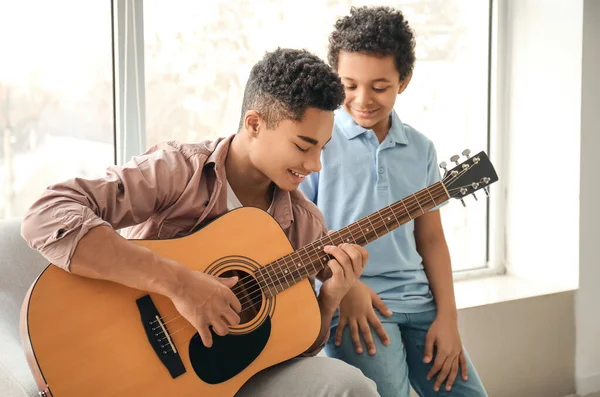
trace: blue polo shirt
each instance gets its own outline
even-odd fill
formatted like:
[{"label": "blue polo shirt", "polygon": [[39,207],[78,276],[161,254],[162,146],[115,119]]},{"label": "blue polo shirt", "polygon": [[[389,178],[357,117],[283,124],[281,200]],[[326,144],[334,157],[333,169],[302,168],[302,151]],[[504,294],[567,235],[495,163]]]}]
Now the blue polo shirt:
[{"label": "blue polo shirt", "polygon": [[[299,187],[323,212],[328,229],[337,230],[439,181],[440,177],[435,148],[431,140],[408,125],[402,123],[394,110],[391,115],[391,128],[381,145],[372,130],[368,130],[356,124],[346,111],[340,109],[335,112],[335,122],[331,140],[321,154],[322,168],[320,172],[309,175]],[[415,313],[436,309],[420,255],[417,253],[413,220],[365,246],[369,252],[369,259],[361,277],[362,281],[374,290],[392,311],[398,313]],[[338,324],[336,318],[332,325]]]}]

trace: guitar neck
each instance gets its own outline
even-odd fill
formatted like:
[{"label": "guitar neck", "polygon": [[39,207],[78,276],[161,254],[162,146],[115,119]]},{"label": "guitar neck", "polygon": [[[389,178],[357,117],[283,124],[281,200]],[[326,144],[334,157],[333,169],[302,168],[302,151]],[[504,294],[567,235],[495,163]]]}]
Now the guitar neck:
[{"label": "guitar neck", "polygon": [[364,246],[406,223],[417,218],[450,198],[449,194],[442,182],[438,182],[414,194],[392,204],[347,226],[297,250],[259,269],[255,274],[259,283],[267,298],[275,295],[303,280],[310,276],[314,276],[327,266],[328,261],[333,257],[324,253],[323,248],[327,245],[338,245],[344,243],[351,243]]}]

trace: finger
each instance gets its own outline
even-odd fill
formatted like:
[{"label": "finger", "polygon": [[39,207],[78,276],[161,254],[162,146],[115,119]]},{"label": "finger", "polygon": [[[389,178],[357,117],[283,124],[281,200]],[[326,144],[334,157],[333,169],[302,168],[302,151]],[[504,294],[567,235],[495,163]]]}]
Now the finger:
[{"label": "finger", "polygon": [[226,278],[216,277],[214,278],[228,288],[224,292],[224,296],[226,300],[227,300],[229,304],[235,311],[239,313],[242,309],[239,300],[235,294],[233,293],[232,289],[239,280],[240,279],[237,276]]},{"label": "finger", "polygon": [[440,388],[442,384],[447,378],[450,372],[454,360],[447,358],[449,359],[445,360],[444,364],[436,379],[436,381],[434,385],[434,390],[437,392]]},{"label": "finger", "polygon": [[369,325],[368,320],[364,317],[359,320],[359,327],[363,337],[369,355],[376,355],[376,348]]},{"label": "finger", "polygon": [[332,278],[343,280],[345,276],[345,273],[343,269],[337,260],[331,260],[327,262],[327,266],[330,268],[332,275],[331,279]]},{"label": "finger", "polygon": [[389,337],[382,324],[378,317],[376,316],[374,312],[372,312],[369,317],[368,319],[371,326],[382,342],[385,346],[389,345],[390,341],[389,342]]},{"label": "finger", "polygon": [[235,326],[239,324],[240,320],[240,318],[238,314],[233,310],[234,309],[230,307],[226,309],[222,315],[227,325],[231,326]]},{"label": "finger", "polygon": [[218,317],[213,317],[211,323],[213,330],[216,334],[220,336],[224,336],[228,334],[229,332],[229,328],[225,322],[221,317],[217,318]]},{"label": "finger", "polygon": [[212,338],[212,334],[207,326],[200,326],[202,327],[197,327],[198,332],[203,343],[205,347],[209,348],[211,347],[213,342]]},{"label": "finger", "polygon": [[347,317],[341,317],[338,324],[336,332],[336,336],[335,345],[340,347],[341,343],[344,329],[348,323],[347,321]]},{"label": "finger", "polygon": [[358,354],[362,354],[363,352],[363,347],[360,339],[358,325],[355,319],[350,319],[349,324],[351,336],[355,349]]},{"label": "finger", "polygon": [[226,295],[226,299],[229,305],[236,313],[240,313],[242,310],[242,306],[238,298],[233,292],[229,291]]},{"label": "finger", "polygon": [[340,245],[340,249],[346,253],[350,260],[350,262],[353,271],[356,276],[359,277],[364,267],[363,261],[363,257],[358,248],[363,248],[355,244],[349,244],[343,243],[345,244]]},{"label": "finger", "polygon": [[363,247],[359,245],[356,245],[356,246],[362,257],[362,261],[363,269],[366,264],[368,260],[369,256],[369,254],[368,250]]},{"label": "finger", "polygon": [[458,373],[459,367],[459,361],[459,359],[452,360],[451,368],[446,382],[446,391],[450,391],[454,383]]},{"label": "finger", "polygon": [[329,230],[327,233],[327,235],[332,235],[330,234],[335,233],[335,231],[333,230]]},{"label": "finger", "polygon": [[430,363],[433,358],[433,354],[435,338],[432,334],[428,332],[426,336],[424,354],[423,361],[426,363]]},{"label": "finger", "polygon": [[349,257],[344,250],[339,247],[329,245],[324,248],[325,252],[333,256],[343,269],[345,277],[349,276],[349,272],[353,272],[351,261]]},{"label": "finger", "polygon": [[463,350],[460,354],[459,357],[459,364],[463,380],[466,381],[468,380],[468,368],[466,358]]},{"label": "finger", "polygon": [[234,277],[221,278],[223,277],[216,277],[217,280],[224,285],[230,289],[237,283],[239,279],[237,276],[232,276]]},{"label": "finger", "polygon": [[446,356],[444,356],[438,352],[433,365],[431,369],[429,371],[427,375],[427,379],[429,380],[433,378],[442,368],[444,363],[446,360]]},{"label": "finger", "polygon": [[373,304],[374,307],[381,313],[386,316],[392,316],[393,313],[391,312],[385,304],[380,297],[371,290],[371,296]]}]

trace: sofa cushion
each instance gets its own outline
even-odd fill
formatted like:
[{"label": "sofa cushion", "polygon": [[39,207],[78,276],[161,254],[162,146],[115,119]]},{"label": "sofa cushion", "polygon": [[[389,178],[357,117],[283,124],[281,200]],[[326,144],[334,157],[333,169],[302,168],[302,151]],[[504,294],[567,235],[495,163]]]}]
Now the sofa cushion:
[{"label": "sofa cushion", "polygon": [[20,219],[0,221],[0,361],[0,396],[24,396],[26,392],[33,396],[38,396],[37,389],[28,368],[21,346],[19,331],[19,316],[23,300],[29,288],[36,278],[49,263],[38,253],[27,246],[20,233]]}]

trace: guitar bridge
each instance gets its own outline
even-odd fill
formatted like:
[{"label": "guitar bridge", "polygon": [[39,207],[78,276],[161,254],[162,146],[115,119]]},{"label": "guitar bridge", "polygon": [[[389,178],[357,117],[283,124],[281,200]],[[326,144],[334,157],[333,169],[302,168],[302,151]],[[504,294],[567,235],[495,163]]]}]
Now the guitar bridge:
[{"label": "guitar bridge", "polygon": [[136,300],[142,323],[149,342],[160,360],[169,372],[172,378],[176,378],[186,372],[185,368],[166,325],[151,298],[150,295],[146,295]]}]

